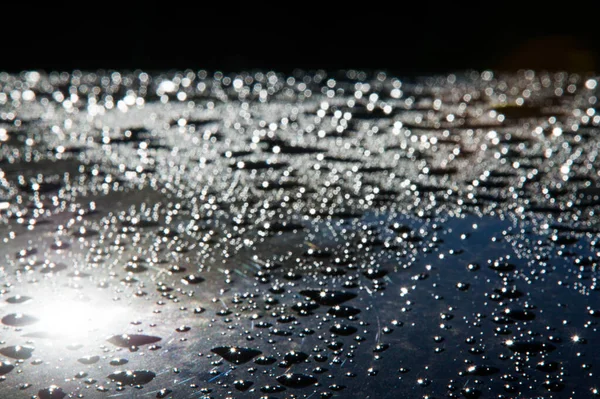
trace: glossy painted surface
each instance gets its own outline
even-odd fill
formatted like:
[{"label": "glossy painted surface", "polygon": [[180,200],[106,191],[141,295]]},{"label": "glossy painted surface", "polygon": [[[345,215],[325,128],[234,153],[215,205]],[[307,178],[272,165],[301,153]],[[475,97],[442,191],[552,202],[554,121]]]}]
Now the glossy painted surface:
[{"label": "glossy painted surface", "polygon": [[445,397],[590,397],[597,396],[598,318],[599,194],[596,79],[569,74],[496,76],[489,72],[406,81],[380,74],[371,77],[359,72],[304,74],[291,77],[262,73],[227,76],[190,71],[163,75],[98,73],[0,75],[0,398],[116,397],[289,397],[434,398]]}]

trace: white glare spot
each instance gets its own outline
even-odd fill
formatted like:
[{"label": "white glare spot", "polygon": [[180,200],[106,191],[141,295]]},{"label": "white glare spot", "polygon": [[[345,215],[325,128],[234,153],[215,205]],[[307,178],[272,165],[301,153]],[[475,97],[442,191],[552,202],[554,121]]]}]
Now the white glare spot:
[{"label": "white glare spot", "polygon": [[176,86],[174,82],[168,80],[164,80],[166,81],[161,82],[159,86],[157,91],[161,94],[166,93],[171,93],[175,91],[176,90]]},{"label": "white glare spot", "polygon": [[593,79],[590,79],[585,82],[585,84],[586,88],[591,90],[595,89],[597,85],[597,81]]}]

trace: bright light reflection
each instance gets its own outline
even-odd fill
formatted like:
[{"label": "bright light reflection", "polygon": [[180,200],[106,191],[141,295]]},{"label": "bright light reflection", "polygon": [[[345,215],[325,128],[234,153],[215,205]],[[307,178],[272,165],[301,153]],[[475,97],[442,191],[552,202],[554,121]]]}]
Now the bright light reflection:
[{"label": "bright light reflection", "polygon": [[96,337],[100,331],[103,335],[110,331],[116,326],[121,324],[121,320],[126,313],[125,309],[91,302],[83,302],[75,300],[66,300],[62,301],[52,301],[44,305],[40,312],[39,323],[36,323],[36,329],[50,335],[67,339],[79,339],[89,337],[91,332]]}]

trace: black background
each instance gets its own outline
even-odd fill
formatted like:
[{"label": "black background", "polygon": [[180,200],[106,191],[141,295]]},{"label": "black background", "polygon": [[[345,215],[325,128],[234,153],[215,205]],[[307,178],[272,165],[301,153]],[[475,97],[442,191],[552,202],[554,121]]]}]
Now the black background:
[{"label": "black background", "polygon": [[187,7],[163,2],[159,6],[148,3],[126,9],[116,3],[102,5],[91,11],[81,5],[31,12],[23,8],[8,11],[3,27],[4,43],[0,51],[0,70],[14,71],[33,69],[57,70],[130,69],[158,70],[173,69],[204,69],[228,72],[258,69],[290,72],[295,69],[349,69],[386,70],[399,75],[421,75],[469,69],[516,70],[526,68],[544,70],[596,71],[600,62],[600,31],[597,10],[571,4],[525,9],[498,4],[485,10],[474,8],[441,8],[435,3],[414,3],[410,6],[390,7],[382,5],[369,9],[365,3],[324,10],[318,5],[291,3],[280,7],[252,4],[241,6],[232,3],[214,4],[210,7]]}]

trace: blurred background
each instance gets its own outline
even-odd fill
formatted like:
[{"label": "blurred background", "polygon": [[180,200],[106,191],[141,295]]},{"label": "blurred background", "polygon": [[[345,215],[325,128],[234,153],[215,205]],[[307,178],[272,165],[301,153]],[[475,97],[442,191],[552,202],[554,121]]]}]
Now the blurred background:
[{"label": "blurred background", "polygon": [[61,7],[33,13],[27,10],[7,10],[3,29],[5,39],[0,51],[0,69],[11,71],[27,69],[70,70],[75,68],[87,70],[100,68],[160,70],[167,69],[207,69],[228,72],[256,69],[267,69],[290,73],[294,69],[384,69],[400,75],[420,75],[468,69],[516,70],[520,69],[586,71],[595,71],[600,63],[600,30],[595,22],[597,9],[571,3],[559,6],[531,7],[527,9],[491,4],[488,10],[477,8],[441,8],[433,2],[404,8],[383,6],[348,5],[336,11],[309,4],[291,3],[280,8],[254,4],[238,5],[226,3],[192,8],[166,3],[126,9],[113,5],[101,5],[92,12],[83,7]]}]

